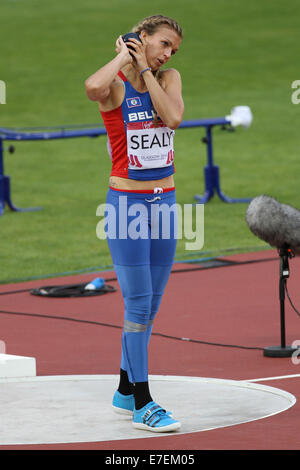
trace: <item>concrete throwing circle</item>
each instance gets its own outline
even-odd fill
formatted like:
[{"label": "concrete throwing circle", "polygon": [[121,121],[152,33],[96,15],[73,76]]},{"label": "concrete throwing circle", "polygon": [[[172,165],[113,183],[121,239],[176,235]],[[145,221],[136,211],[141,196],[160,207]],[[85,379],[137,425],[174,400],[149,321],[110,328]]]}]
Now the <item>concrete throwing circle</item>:
[{"label": "concrete throwing circle", "polygon": [[[0,379],[1,388],[0,401],[0,445],[45,444],[107,441],[161,436],[165,434],[133,429],[130,416],[116,414],[113,410],[111,404],[113,394],[118,383],[118,375],[71,375],[69,376],[41,376],[30,378]],[[294,396],[280,389],[246,382],[208,378],[167,376],[149,376],[151,391],[154,400],[167,409],[173,411],[173,416],[181,422],[181,427],[176,435],[235,425],[263,418],[279,413],[293,406],[296,401]]]}]

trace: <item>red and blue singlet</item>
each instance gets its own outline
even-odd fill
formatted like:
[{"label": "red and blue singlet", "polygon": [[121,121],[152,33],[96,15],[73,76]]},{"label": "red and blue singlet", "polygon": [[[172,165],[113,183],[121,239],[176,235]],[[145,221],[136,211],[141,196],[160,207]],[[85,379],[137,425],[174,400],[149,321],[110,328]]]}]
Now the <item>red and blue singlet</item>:
[{"label": "red and blue singlet", "polygon": [[173,143],[174,131],[168,127],[158,118],[154,119],[155,113],[149,92],[141,93],[135,90],[121,71],[119,75],[123,81],[125,89],[125,96],[121,106],[110,111],[100,111],[107,131],[108,139],[108,147],[112,163],[112,167],[111,176],[115,176],[137,180],[157,180],[162,179],[171,175],[175,172],[174,163],[174,152]]}]

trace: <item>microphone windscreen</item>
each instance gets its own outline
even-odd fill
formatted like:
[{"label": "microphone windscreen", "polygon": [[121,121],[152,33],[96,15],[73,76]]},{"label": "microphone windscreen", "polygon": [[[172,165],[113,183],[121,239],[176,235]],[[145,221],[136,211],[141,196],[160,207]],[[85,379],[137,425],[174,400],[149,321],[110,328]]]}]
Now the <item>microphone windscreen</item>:
[{"label": "microphone windscreen", "polygon": [[275,199],[265,195],[261,195],[253,199],[248,206],[246,213],[246,221],[251,231],[257,236],[268,243],[270,246],[278,248],[287,247],[291,248],[295,255],[300,255],[300,211],[286,204],[281,204]]}]

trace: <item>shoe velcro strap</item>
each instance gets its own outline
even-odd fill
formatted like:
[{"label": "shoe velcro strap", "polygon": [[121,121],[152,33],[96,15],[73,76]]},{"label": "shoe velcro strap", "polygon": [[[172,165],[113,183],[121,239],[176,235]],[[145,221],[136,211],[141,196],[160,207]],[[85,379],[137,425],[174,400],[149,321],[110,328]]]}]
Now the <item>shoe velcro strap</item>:
[{"label": "shoe velcro strap", "polygon": [[142,419],[144,424],[149,424],[146,422],[149,422],[150,418],[154,415],[152,414],[159,412],[157,411],[161,411],[165,412],[167,410],[165,410],[161,407],[158,405],[154,405],[145,412]]},{"label": "shoe velcro strap", "polygon": [[150,418],[147,423],[150,427],[155,427],[157,423],[159,423],[161,421],[162,417],[166,417],[166,416],[165,412],[162,416],[162,412],[155,412]]}]

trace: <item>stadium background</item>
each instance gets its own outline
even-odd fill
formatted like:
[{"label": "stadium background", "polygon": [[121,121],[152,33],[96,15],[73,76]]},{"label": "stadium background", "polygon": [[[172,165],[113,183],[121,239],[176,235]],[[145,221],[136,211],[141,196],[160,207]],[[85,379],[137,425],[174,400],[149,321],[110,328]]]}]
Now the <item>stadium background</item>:
[{"label": "stadium background", "polygon": [[[102,123],[97,104],[88,100],[84,87],[84,80],[115,55],[115,41],[119,34],[127,32],[142,17],[159,13],[174,17],[183,26],[184,38],[180,49],[169,65],[181,71],[185,106],[184,120],[226,116],[235,105],[250,105],[254,119],[250,129],[237,128],[233,133],[216,128],[213,133],[215,163],[220,166],[222,190],[232,197],[252,197],[264,193],[296,207],[300,206],[299,181],[299,147],[300,105],[291,104],[292,82],[298,78],[299,8],[298,1],[218,0],[211,2],[184,0],[140,2],[135,0],[77,1],[1,0],[0,42],[2,54],[0,77],[6,84],[6,105],[0,105],[0,127],[23,127],[58,126]],[[5,173],[11,177],[13,203],[21,207],[42,205],[43,211],[28,213],[15,213],[8,210],[0,218],[1,244],[0,253],[1,283],[52,276],[56,274],[96,271],[112,264],[106,243],[96,238],[96,207],[105,200],[110,168],[105,136],[94,139],[87,138],[14,143],[15,153],[4,152]],[[205,242],[201,253],[184,251],[184,241],[179,241],[176,260],[187,260],[268,248],[266,244],[252,235],[245,222],[246,204],[225,204],[216,197],[205,206]],[[177,202],[181,204],[194,202],[194,195],[204,191],[203,167],[206,162],[206,150],[202,140],[204,129],[185,129],[176,131],[175,148]]]}]

